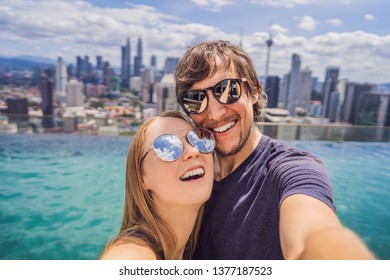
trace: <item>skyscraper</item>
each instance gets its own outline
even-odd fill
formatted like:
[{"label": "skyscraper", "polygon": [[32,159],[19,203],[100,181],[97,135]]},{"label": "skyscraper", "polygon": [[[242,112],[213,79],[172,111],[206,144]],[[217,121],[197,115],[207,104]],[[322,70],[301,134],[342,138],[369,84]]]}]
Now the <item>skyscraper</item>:
[{"label": "skyscraper", "polygon": [[142,42],[141,38],[138,39],[137,48],[137,56],[134,57],[134,76],[140,76],[141,70],[142,66],[143,68],[142,55]]},{"label": "skyscraper", "polygon": [[277,108],[278,102],[279,88],[279,84],[280,80],[278,76],[267,76],[266,78],[266,82],[265,91],[268,97],[268,102],[267,107],[270,108]]},{"label": "skyscraper", "polygon": [[323,97],[322,101],[324,105],[325,109],[325,117],[327,118],[329,117],[331,100],[332,96],[331,93],[337,90],[338,77],[339,73],[339,67],[330,66],[326,68],[326,69],[323,92]]},{"label": "skyscraper", "polygon": [[157,59],[155,55],[152,55],[151,58],[151,67],[156,67],[157,65]]},{"label": "skyscraper", "polygon": [[102,70],[103,68],[103,59],[101,55],[97,55],[99,56],[96,56],[96,69],[98,70]]},{"label": "skyscraper", "polygon": [[42,100],[42,114],[43,112],[42,127],[45,128],[49,128],[53,127],[53,114],[54,110],[53,101],[53,82],[51,78],[46,74],[45,73],[41,75],[40,84],[40,92]]},{"label": "skyscraper", "polygon": [[287,93],[286,104],[287,104],[286,109],[289,111],[290,115],[295,116],[295,109],[298,105],[301,83],[300,85],[301,73],[300,68],[301,64],[301,60],[299,55],[295,53],[292,56],[292,61],[290,73],[289,85]]},{"label": "skyscraper", "polygon": [[166,58],[165,67],[165,73],[167,74],[171,73],[171,74],[175,73],[177,65],[179,62],[179,58],[173,57],[168,57]]},{"label": "skyscraper", "polygon": [[308,108],[309,101],[311,96],[312,78],[312,72],[309,67],[305,67],[301,72],[300,83],[300,91],[299,93],[297,106],[306,109]]},{"label": "skyscraper", "polygon": [[84,85],[75,79],[71,79],[67,85],[67,89],[66,102],[67,107],[79,107],[84,105],[84,96],[85,98],[83,91]]},{"label": "skyscraper", "polygon": [[370,92],[372,87],[372,85],[368,84],[359,84],[351,82],[347,84],[347,89],[344,103],[344,107],[342,116],[342,120],[345,122],[349,122],[355,125],[359,124],[358,118],[358,114],[359,108],[361,105],[361,101],[363,98],[364,93]]},{"label": "skyscraper", "polygon": [[64,62],[60,56],[56,64],[56,77],[55,82],[56,92],[56,96],[59,102],[61,103],[65,102],[66,94],[67,74],[67,68]]},{"label": "skyscraper", "polygon": [[130,40],[131,39],[127,38],[126,45],[121,47],[122,52],[121,57],[121,70],[122,86],[128,88],[129,88],[129,82],[131,75],[131,71],[130,73],[131,68],[130,63],[130,57],[131,53]]},{"label": "skyscraper", "polygon": [[340,94],[338,91],[334,91],[330,93],[330,99],[328,105],[328,114],[329,122],[335,122],[337,119],[338,121],[338,114],[339,104]]},{"label": "skyscraper", "polygon": [[180,109],[176,99],[175,85],[174,76],[171,72],[170,74],[165,74],[161,81],[155,84],[155,88],[154,89],[156,93],[157,97],[157,112],[160,113],[169,110],[178,110]]},{"label": "skyscraper", "polygon": [[16,123],[18,127],[19,128],[23,128],[28,127],[28,102],[27,98],[8,98],[6,99],[7,107],[7,113],[9,114],[8,119],[10,123]]}]

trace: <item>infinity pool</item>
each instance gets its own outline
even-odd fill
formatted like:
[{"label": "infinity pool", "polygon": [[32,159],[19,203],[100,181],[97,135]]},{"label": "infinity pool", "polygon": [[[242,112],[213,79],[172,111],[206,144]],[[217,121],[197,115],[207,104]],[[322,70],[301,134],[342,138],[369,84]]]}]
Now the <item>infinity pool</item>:
[{"label": "infinity pool", "polygon": [[[14,135],[0,134],[0,259],[96,259],[107,241],[117,233],[121,222],[124,192],[126,158],[130,137],[110,137],[59,135]],[[326,165],[332,181],[337,212],[344,225],[354,230],[380,259],[390,259],[390,143],[384,143],[297,141],[287,143],[292,146],[312,152],[321,158]]]}]

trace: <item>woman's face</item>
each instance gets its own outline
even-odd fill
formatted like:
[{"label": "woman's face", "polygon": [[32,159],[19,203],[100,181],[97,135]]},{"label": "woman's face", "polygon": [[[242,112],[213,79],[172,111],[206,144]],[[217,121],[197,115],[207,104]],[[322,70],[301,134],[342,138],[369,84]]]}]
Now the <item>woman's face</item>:
[{"label": "woman's face", "polygon": [[212,153],[204,154],[200,152],[188,143],[186,136],[188,132],[192,129],[191,125],[182,119],[171,117],[159,118],[150,125],[146,132],[145,144],[142,152],[142,156],[152,147],[154,140],[160,135],[169,133],[179,136],[183,144],[183,150],[182,154],[176,161],[170,162],[164,161],[158,157],[153,149],[149,151],[142,163],[145,188],[151,191],[154,200],[157,206],[167,208],[181,206],[188,206],[192,205],[199,206],[203,203],[210,197],[213,181],[213,158]]}]

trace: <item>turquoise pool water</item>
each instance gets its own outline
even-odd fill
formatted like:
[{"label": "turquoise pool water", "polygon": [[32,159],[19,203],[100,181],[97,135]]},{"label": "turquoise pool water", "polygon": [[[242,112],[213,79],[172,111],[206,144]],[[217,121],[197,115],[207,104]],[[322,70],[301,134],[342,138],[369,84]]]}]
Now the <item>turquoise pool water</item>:
[{"label": "turquoise pool water", "polygon": [[[125,161],[130,137],[106,137],[63,135],[12,135],[0,134],[0,259],[96,259],[107,241],[117,233],[121,220],[124,191]],[[356,231],[380,259],[390,259],[390,143],[383,143],[298,141],[287,143],[298,148],[310,151],[317,155],[324,161],[332,180],[338,214],[344,225]]]}]

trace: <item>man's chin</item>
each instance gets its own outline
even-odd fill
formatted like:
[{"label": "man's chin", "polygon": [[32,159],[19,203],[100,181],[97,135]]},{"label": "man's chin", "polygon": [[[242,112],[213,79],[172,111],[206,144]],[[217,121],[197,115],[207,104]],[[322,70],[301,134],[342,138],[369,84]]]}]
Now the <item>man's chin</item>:
[{"label": "man's chin", "polygon": [[241,145],[238,146],[232,149],[228,150],[223,150],[216,148],[216,152],[217,156],[222,157],[230,157],[235,155],[241,151],[242,147]]},{"label": "man's chin", "polygon": [[236,146],[224,147],[227,149],[222,150],[222,149],[218,147],[218,143],[216,149],[217,156],[224,157],[230,157],[235,155],[241,151],[246,144],[248,140],[250,134],[252,130],[250,126],[250,128],[246,134],[239,138],[239,142],[234,145]]}]

